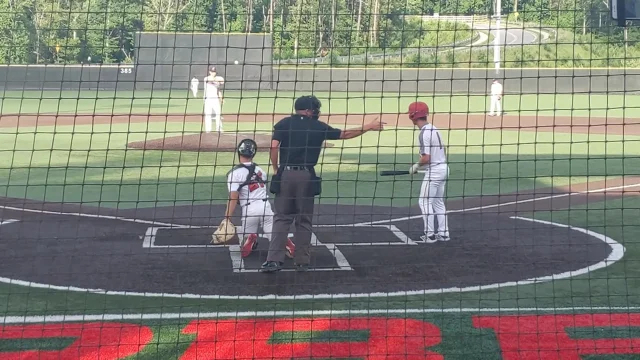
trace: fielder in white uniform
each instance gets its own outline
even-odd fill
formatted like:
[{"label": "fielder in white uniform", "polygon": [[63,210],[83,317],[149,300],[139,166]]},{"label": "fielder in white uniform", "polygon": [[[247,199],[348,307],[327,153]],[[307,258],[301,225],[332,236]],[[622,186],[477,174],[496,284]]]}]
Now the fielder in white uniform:
[{"label": "fielder in white uniform", "polygon": [[204,114],[205,132],[210,133],[212,129],[212,115],[215,114],[216,128],[216,132],[222,132],[222,127],[221,110],[223,99],[221,88],[224,83],[224,77],[217,75],[215,66],[212,66],[209,71],[209,75],[204,78]]},{"label": "fielder in white uniform", "polygon": [[[262,227],[265,238],[271,240],[274,213],[269,202],[266,187],[267,177],[265,171],[253,162],[253,158],[257,152],[257,144],[251,139],[244,139],[239,144],[237,150],[241,162],[228,173],[228,182],[229,198],[224,218],[230,219],[238,203],[242,210],[242,225],[238,235],[240,239],[241,257],[247,257],[257,247],[258,229]],[[288,257],[293,257],[295,246],[291,239],[288,239],[286,247]]]},{"label": "fielder in white uniform", "polygon": [[197,96],[199,81],[196,77],[193,77],[191,81],[191,87],[190,87],[194,97],[198,97]]},{"label": "fielder in white uniform", "polygon": [[[414,102],[409,107],[408,114],[414,125],[420,128],[419,139],[419,151],[420,157],[419,161],[412,165],[409,171],[413,174],[417,173],[419,169],[424,168],[425,174],[421,187],[419,203],[424,223],[424,234],[419,238],[426,243],[434,243],[438,241],[449,241],[448,218],[444,201],[446,184],[449,173],[449,168],[447,163],[445,145],[437,128],[428,122],[429,108],[425,102]],[[437,218],[438,228],[434,230],[434,218]]]},{"label": "fielder in white uniform", "polygon": [[502,115],[502,108],[501,101],[503,94],[503,87],[498,80],[494,79],[491,88],[491,105],[489,115],[491,116]]}]

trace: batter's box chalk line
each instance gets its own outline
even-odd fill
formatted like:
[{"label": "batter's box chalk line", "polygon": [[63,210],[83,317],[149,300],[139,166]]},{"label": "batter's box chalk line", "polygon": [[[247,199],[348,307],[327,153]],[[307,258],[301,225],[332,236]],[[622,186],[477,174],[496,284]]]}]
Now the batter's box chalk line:
[{"label": "batter's box chalk line", "polygon": [[[314,225],[319,228],[378,228],[387,229],[396,237],[401,241],[397,242],[381,242],[377,243],[367,242],[335,243],[324,243],[319,241],[316,234],[312,232],[312,240],[311,245],[316,246],[325,247],[332,255],[338,267],[314,267],[309,269],[309,271],[352,271],[353,269],[348,260],[341,251],[339,247],[346,246],[367,246],[418,245],[410,237],[394,225],[343,224],[339,225],[324,225]],[[245,263],[240,254],[240,245],[208,244],[162,245],[156,245],[156,238],[159,230],[168,231],[177,229],[181,230],[186,227],[172,227],[161,226],[157,227],[148,227],[143,237],[142,247],[150,249],[195,249],[218,248],[228,248],[234,273],[245,272],[259,272],[259,269],[250,269],[245,267]],[[216,228],[211,226],[188,226],[193,229]],[[296,269],[284,269],[281,271],[293,271]],[[259,237],[266,238],[265,234],[259,234]],[[241,227],[237,225],[237,231],[241,232]],[[288,236],[293,237],[294,233],[289,233]]]}]

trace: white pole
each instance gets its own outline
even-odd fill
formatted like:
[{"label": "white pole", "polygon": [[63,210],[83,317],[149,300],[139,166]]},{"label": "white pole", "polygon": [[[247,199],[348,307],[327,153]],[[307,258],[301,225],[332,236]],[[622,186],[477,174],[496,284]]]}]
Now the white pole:
[{"label": "white pole", "polygon": [[494,11],[494,13],[496,20],[495,24],[497,29],[496,31],[496,35],[494,43],[494,61],[496,76],[499,75],[500,63],[500,53],[501,31],[501,0],[496,0]]}]

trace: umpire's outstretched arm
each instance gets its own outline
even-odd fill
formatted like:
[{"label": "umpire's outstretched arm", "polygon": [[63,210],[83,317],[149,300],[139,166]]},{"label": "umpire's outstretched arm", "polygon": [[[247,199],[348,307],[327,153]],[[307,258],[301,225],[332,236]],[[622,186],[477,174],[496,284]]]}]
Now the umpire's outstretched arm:
[{"label": "umpire's outstretched arm", "polygon": [[341,134],[340,139],[351,139],[360,136],[369,131],[379,131],[383,129],[385,123],[380,121],[376,118],[377,119],[359,128],[347,129],[342,131]]},{"label": "umpire's outstretched arm", "polygon": [[[385,122],[379,121],[377,117],[375,120],[358,128],[347,129],[341,131],[339,139],[343,140],[356,138],[356,137],[360,136],[369,131],[380,131],[384,129]],[[270,159],[273,171],[277,174],[279,165],[278,158],[279,152],[280,140],[272,139],[271,143],[270,152]]]}]

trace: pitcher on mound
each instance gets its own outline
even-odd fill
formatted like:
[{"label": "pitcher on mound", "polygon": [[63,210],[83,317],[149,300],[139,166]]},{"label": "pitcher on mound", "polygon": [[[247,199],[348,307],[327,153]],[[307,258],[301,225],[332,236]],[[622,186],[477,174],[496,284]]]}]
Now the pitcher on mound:
[{"label": "pitcher on mound", "polygon": [[225,81],[223,77],[218,75],[215,66],[211,66],[209,70],[209,75],[204,78],[204,124],[206,133],[210,133],[212,130],[212,115],[215,114],[216,130],[218,132],[222,132],[222,125],[221,110],[223,99],[221,88]]}]

